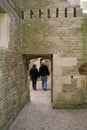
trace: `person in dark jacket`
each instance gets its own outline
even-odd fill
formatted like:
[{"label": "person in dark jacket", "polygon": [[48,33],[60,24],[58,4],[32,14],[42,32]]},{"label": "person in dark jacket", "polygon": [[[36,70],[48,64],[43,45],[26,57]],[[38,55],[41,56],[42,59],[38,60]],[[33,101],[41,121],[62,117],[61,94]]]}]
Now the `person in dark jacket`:
[{"label": "person in dark jacket", "polygon": [[31,78],[32,82],[32,87],[35,91],[36,90],[37,80],[37,79],[39,75],[37,67],[36,69],[36,64],[34,64],[30,70],[29,74]]},{"label": "person in dark jacket", "polygon": [[42,63],[39,69],[39,76],[41,76],[42,82],[42,87],[46,92],[47,84],[47,78],[49,75],[49,70],[47,66],[48,65],[46,65],[43,63]]}]

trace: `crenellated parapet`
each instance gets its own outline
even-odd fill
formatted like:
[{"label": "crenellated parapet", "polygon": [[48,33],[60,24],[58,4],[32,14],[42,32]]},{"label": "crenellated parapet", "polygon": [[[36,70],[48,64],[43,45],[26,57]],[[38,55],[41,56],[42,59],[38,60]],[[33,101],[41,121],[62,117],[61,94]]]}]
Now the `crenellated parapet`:
[{"label": "crenellated parapet", "polygon": [[64,7],[56,7],[42,8],[33,8],[29,9],[26,11],[21,11],[21,19],[29,19],[40,18],[38,19],[45,18],[57,18],[72,17],[77,17],[81,16],[81,9],[78,7],[73,7],[75,6],[71,7],[66,7],[68,6]]}]

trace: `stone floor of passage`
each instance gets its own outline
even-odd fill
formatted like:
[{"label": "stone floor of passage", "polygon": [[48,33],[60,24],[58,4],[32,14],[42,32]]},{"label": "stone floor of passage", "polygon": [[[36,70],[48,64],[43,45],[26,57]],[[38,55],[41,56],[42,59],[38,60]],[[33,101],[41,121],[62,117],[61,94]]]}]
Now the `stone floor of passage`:
[{"label": "stone floor of passage", "polygon": [[48,80],[48,86],[47,91],[44,91],[41,87],[41,81],[38,81],[37,86],[37,91],[34,91],[30,84],[30,95],[31,101],[25,105],[25,106],[13,123],[10,128],[9,130],[87,130],[87,109],[52,109],[51,98],[50,80]]}]

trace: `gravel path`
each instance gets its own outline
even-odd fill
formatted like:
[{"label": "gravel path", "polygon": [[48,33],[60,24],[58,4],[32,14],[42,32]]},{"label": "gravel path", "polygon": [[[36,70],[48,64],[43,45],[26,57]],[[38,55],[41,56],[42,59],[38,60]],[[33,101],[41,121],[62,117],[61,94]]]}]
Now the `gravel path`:
[{"label": "gravel path", "polygon": [[50,88],[49,86],[47,91],[43,91],[41,87],[41,83],[39,80],[38,83],[37,91],[32,90],[32,87],[31,90],[31,102],[27,104],[18,116],[14,122],[11,126],[9,130],[87,130],[87,109],[57,109],[52,109],[50,90]]}]

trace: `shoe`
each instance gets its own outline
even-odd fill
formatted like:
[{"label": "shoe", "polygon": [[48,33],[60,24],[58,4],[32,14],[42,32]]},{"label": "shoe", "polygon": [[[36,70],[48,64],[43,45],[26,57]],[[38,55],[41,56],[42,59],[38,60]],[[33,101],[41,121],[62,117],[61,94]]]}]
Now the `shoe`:
[{"label": "shoe", "polygon": [[36,91],[38,89],[35,88],[34,90]]},{"label": "shoe", "polygon": [[44,91],[46,91],[46,88],[44,88]]}]

